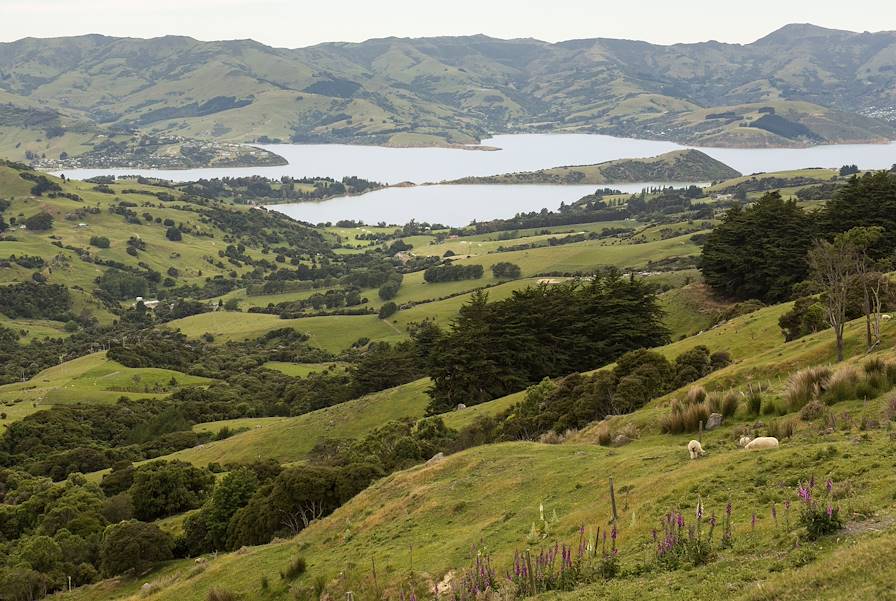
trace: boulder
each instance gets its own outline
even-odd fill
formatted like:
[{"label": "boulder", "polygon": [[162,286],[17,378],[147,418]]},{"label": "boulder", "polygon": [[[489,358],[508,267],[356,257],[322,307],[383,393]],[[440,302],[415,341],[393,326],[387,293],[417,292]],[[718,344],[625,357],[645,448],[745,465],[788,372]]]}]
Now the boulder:
[{"label": "boulder", "polygon": [[707,420],[705,426],[705,430],[710,431],[715,429],[721,426],[723,422],[723,416],[718,413],[711,413]]},{"label": "boulder", "polygon": [[445,457],[443,452],[439,452],[426,462],[426,465],[430,465],[435,464],[441,462],[444,458]]},{"label": "boulder", "polygon": [[632,442],[632,439],[627,436],[623,434],[618,434],[613,438],[612,443],[613,446],[618,447],[623,446]]},{"label": "boulder", "polygon": [[461,403],[460,403],[456,406],[456,410],[458,411],[466,409],[467,407],[465,404]]}]

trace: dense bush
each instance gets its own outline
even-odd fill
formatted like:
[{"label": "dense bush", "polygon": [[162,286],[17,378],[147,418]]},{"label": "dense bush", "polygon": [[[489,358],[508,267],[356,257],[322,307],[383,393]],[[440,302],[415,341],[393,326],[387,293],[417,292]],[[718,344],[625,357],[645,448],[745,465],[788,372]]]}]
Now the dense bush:
[{"label": "dense bush", "polygon": [[44,231],[52,228],[54,220],[52,215],[45,212],[41,212],[25,219],[23,223],[28,230],[37,231]]},{"label": "dense bush", "polygon": [[491,266],[492,275],[497,279],[516,279],[521,277],[522,273],[521,268],[516,264],[508,262],[500,262]]},{"label": "dense bush", "polygon": [[128,572],[138,573],[155,562],[166,560],[172,558],[173,541],[170,536],[155,525],[132,520],[109,526],[104,533],[100,548],[101,566],[103,574],[107,576],[114,576]]}]

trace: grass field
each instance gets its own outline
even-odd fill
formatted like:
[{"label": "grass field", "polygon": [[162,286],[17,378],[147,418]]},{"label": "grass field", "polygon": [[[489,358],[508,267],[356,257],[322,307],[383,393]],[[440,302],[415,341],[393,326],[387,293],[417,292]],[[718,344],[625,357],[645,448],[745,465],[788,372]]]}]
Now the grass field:
[{"label": "grass field", "polygon": [[128,368],[114,361],[107,359],[103,351],[78,358],[44,370],[28,381],[0,386],[0,401],[7,416],[0,424],[7,425],[30,414],[53,405],[83,403],[112,403],[122,396],[133,398],[161,398],[182,387],[207,385],[212,380],[166,369],[150,368]]},{"label": "grass field", "polygon": [[[438,582],[446,572],[469,565],[471,549],[487,549],[502,572],[515,551],[531,545],[526,539],[543,503],[546,516],[557,515],[545,545],[557,539],[575,542],[578,528],[606,527],[611,514],[607,478],[615,478],[619,516],[619,544],[623,575],[607,583],[596,583],[566,595],[550,595],[545,598],[637,600],[649,589],[653,598],[668,600],[689,598],[778,599],[872,599],[867,594],[884,584],[892,584],[892,576],[871,567],[896,556],[892,492],[896,478],[889,464],[880,460],[893,446],[886,431],[870,431],[856,444],[854,428],[825,435],[803,427],[777,451],[752,453],[737,449],[731,426],[704,435],[704,445],[712,452],[700,461],[689,461],[684,447],[688,436],[645,436],[620,450],[586,444],[507,443],[470,449],[433,465],[419,466],[383,479],[331,515],[311,526],[294,539],[216,557],[202,570],[194,570],[190,562],[174,562],[150,576],[78,590],[74,599],[118,598],[135,593],[144,580],[160,584],[154,599],[201,601],[211,585],[252,598],[262,595],[260,582],[265,575],[272,584],[265,598],[286,599],[289,592],[276,573],[299,554],[309,565],[299,584],[321,577],[338,591],[337,574],[344,572],[344,588],[360,588],[371,576],[369,565],[374,560],[383,586],[394,594],[411,569],[425,581]],[[665,572],[651,566],[651,531],[667,511],[680,510],[689,524],[699,499],[708,512],[721,517],[726,503],[732,503],[733,543],[706,566]],[[851,526],[841,536],[795,547],[784,523],[796,523],[796,481],[810,477],[834,479],[840,505]],[[767,582],[776,595],[770,597],[754,585]],[[772,502],[779,508],[778,523],[769,516]],[[794,501],[794,510],[785,514],[784,500]]]}]

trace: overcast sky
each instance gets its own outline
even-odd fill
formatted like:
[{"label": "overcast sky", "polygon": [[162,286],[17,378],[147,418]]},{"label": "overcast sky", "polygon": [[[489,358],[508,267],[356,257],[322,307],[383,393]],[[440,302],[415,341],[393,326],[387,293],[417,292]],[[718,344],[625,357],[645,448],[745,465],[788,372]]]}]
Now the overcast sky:
[{"label": "overcast sky", "polygon": [[896,0],[754,0],[736,5],[722,0],[628,0],[609,2],[597,0],[313,0],[0,0],[0,41],[10,41],[29,36],[46,37],[98,33],[116,36],[151,37],[168,34],[188,35],[203,40],[250,38],[279,47],[299,47],[326,41],[360,41],[374,37],[397,36],[413,37],[483,33],[500,38],[531,37],[552,41],[589,37],[616,37],[666,43],[714,40],[747,44],[786,23],[808,22],[827,27],[864,31],[896,30]]}]

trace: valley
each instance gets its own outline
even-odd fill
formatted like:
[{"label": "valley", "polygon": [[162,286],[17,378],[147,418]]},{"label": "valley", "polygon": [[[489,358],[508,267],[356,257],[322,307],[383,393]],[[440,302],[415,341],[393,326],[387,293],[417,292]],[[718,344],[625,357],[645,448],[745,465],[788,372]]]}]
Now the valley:
[{"label": "valley", "polygon": [[[245,39],[206,42],[204,35],[28,37],[0,45],[0,601],[461,601],[586,600],[882,601],[893,593],[896,532],[896,84],[896,32],[859,33],[804,24],[786,26],[750,43],[653,43],[603,37],[547,42],[530,37],[391,37],[288,48]],[[310,5],[289,24],[295,41],[327,30]],[[345,4],[340,31],[365,24],[358,7]],[[217,6],[209,32],[241,3]],[[501,18],[509,23],[528,9],[520,4]],[[43,19],[59,20],[36,0]],[[485,5],[470,23],[489,20]]]}]

